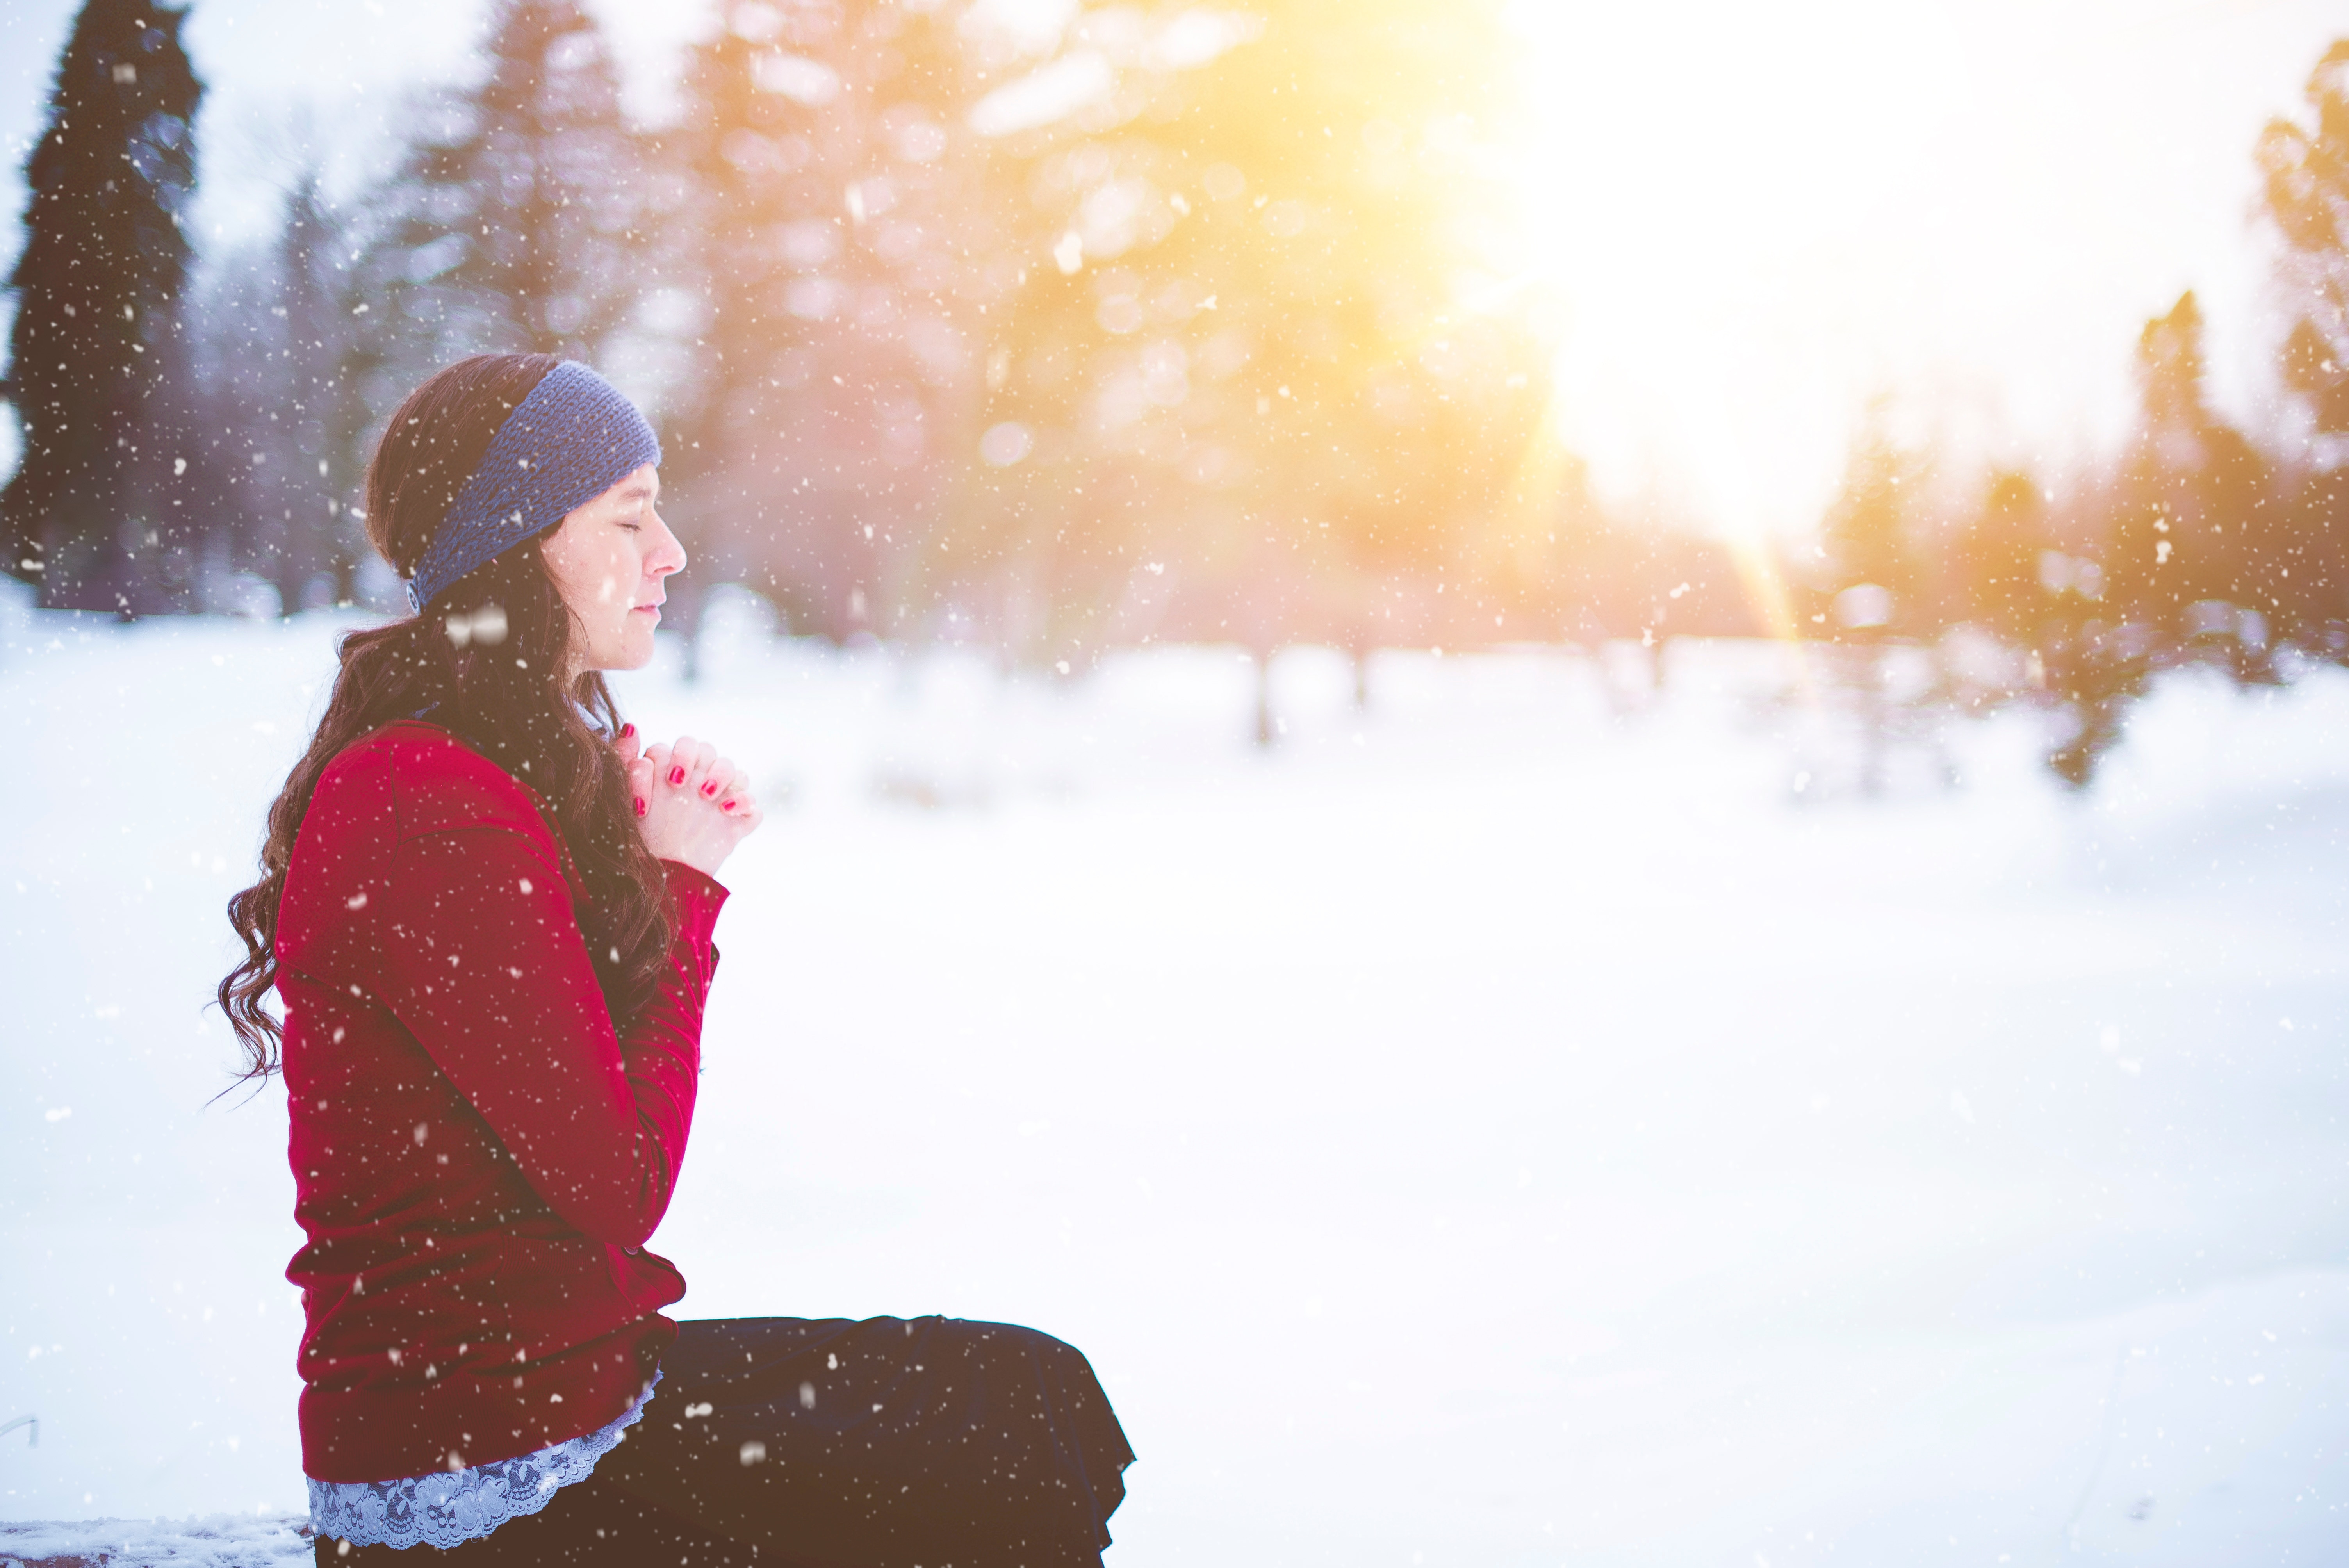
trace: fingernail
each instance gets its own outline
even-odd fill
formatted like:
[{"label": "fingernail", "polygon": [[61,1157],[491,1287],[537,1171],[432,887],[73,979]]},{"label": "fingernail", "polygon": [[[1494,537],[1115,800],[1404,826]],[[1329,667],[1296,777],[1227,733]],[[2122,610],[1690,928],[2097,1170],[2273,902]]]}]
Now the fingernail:
[{"label": "fingernail", "polygon": [[686,770],[681,767],[673,767],[669,773],[668,781],[672,786],[679,785],[683,783],[686,778]]},{"label": "fingernail", "polygon": [[718,787],[713,780],[705,782],[701,793],[706,797],[717,794]]},{"label": "fingernail", "polygon": [[633,736],[636,732],[636,727],[631,723],[625,723],[618,734],[618,738],[626,739]]},{"label": "fingernail", "polygon": [[634,802],[636,813],[640,817],[645,816],[647,810],[647,803],[644,798],[636,798]]},{"label": "fingernail", "polygon": [[732,810],[737,803],[732,798],[720,802],[720,809],[724,810]]}]

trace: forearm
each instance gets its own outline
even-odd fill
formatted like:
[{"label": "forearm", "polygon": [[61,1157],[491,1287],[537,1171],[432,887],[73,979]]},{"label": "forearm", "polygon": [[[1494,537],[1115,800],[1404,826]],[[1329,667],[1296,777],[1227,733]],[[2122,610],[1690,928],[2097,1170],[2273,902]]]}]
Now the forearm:
[{"label": "forearm", "polygon": [[665,1212],[688,1141],[700,1065],[700,1029],[718,956],[711,933],[728,891],[700,872],[680,863],[663,861],[668,881],[672,930],[667,970],[655,992],[619,1034],[619,1047],[646,1148],[639,1164],[643,1183],[630,1206],[629,1229],[642,1233],[601,1238],[636,1245],[652,1232]]},{"label": "forearm", "polygon": [[387,989],[402,1021],[512,1153],[525,1177],[559,1217],[589,1237],[616,1244],[640,1244],[666,1212],[690,1126],[698,1078],[702,1008],[716,956],[709,934],[725,891],[686,867],[669,870],[673,926],[666,970],[649,1000],[616,1031],[574,913],[571,890],[543,848],[513,832],[492,830],[410,841],[396,874],[394,900],[413,939],[387,946]]}]

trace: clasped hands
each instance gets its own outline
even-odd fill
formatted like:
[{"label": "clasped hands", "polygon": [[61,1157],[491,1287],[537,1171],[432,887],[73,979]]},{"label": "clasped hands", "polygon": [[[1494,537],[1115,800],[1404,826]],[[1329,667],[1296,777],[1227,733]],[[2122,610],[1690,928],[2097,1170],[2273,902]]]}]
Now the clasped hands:
[{"label": "clasped hands", "polygon": [[626,768],[638,823],[648,849],[657,858],[678,861],[713,877],[731,851],[764,820],[743,771],[708,744],[688,737],[645,747],[632,724],[624,727],[615,745]]}]

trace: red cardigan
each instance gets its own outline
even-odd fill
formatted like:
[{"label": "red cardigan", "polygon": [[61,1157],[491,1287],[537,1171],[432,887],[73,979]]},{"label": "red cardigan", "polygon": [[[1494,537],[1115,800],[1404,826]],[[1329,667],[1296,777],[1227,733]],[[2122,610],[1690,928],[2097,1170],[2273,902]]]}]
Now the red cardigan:
[{"label": "red cardigan", "polygon": [[660,991],[623,1034],[615,1032],[580,930],[585,896],[564,844],[530,789],[438,726],[408,719],[387,726],[343,750],[326,770],[293,847],[276,938],[297,1218],[308,1239],[286,1271],[305,1301],[300,1418],[305,1473],[326,1482],[387,1480],[502,1460],[597,1429],[625,1410],[677,1334],[658,1309],[681,1298],[685,1282],[670,1263],[640,1249],[668,1205],[696,1100],[701,1015],[718,954],[710,933],[727,890],[697,871],[665,861],[676,931]]}]

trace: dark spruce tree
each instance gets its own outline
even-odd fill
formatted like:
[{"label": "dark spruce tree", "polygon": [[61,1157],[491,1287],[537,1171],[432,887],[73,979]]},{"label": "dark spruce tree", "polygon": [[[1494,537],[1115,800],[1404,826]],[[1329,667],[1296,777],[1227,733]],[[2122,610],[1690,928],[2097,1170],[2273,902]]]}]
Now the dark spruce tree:
[{"label": "dark spruce tree", "polygon": [[26,242],[9,284],[17,297],[6,390],[19,415],[23,458],[0,497],[7,573],[36,584],[44,605],[131,613],[187,607],[192,579],[187,510],[170,492],[176,454],[170,448],[182,402],[181,298],[191,253],[179,220],[194,185],[193,117],[202,92],[179,39],[184,14],[136,0],[89,0],[79,15],[53,82],[48,123],[28,162]]}]

